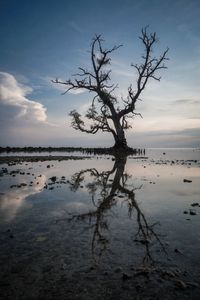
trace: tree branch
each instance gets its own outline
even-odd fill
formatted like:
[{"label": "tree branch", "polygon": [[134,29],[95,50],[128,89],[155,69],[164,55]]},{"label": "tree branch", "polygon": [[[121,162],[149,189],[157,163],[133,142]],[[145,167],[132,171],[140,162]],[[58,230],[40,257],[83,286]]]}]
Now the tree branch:
[{"label": "tree branch", "polygon": [[145,29],[142,29],[142,35],[139,37],[142,41],[145,47],[145,53],[142,57],[143,61],[140,65],[136,64],[131,64],[137,71],[138,74],[137,85],[135,92],[132,88],[132,84],[128,88],[128,95],[127,99],[128,101],[126,104],[125,108],[123,109],[119,112],[119,116],[120,118],[127,114],[132,113],[134,112],[135,108],[135,104],[139,98],[140,95],[145,88],[147,83],[149,80],[151,78],[155,80],[160,81],[161,77],[157,77],[155,73],[159,70],[167,68],[164,63],[168,59],[166,56],[169,50],[169,48],[166,49],[161,56],[157,58],[155,57],[152,58],[151,54],[153,51],[153,47],[154,45],[157,41],[156,33],[150,34],[147,33],[147,28],[143,28]]}]

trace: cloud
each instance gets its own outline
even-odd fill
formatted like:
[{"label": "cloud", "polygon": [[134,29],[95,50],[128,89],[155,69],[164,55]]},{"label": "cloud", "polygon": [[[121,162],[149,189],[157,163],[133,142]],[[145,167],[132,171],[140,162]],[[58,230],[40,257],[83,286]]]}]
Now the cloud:
[{"label": "cloud", "polygon": [[[51,81],[56,79],[55,78],[48,76],[40,78],[47,83],[49,85],[55,89],[61,91],[62,94],[66,92],[67,88],[68,88],[67,85],[63,84],[55,83]],[[73,95],[81,94],[86,92],[86,90],[82,88],[78,88],[80,89],[76,89],[68,91],[69,94],[75,94]],[[60,79],[56,78],[59,80],[65,82],[65,80]]]},{"label": "cloud", "polygon": [[13,75],[4,72],[0,72],[0,117],[1,123],[7,123],[7,124],[15,122],[20,123],[25,122],[38,124],[39,123],[47,123],[46,108],[40,103],[36,101],[30,100],[26,97],[32,92],[32,88],[27,85],[23,85],[19,83]]},{"label": "cloud", "polygon": [[172,104],[179,105],[184,105],[186,104],[191,105],[200,105],[200,100],[188,99],[180,99],[172,101]]},{"label": "cloud", "polygon": [[76,95],[79,94],[85,93],[86,91],[87,90],[83,89],[79,88],[81,89],[70,90],[69,93],[72,94]]},{"label": "cloud", "polygon": [[83,28],[79,26],[76,22],[72,21],[69,21],[68,24],[72,29],[78,33],[82,34],[84,32]]}]

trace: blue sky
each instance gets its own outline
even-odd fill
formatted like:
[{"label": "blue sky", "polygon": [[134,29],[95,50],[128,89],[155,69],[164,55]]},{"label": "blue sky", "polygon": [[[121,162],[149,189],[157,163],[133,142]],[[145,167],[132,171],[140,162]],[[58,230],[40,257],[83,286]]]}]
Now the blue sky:
[{"label": "blue sky", "polygon": [[73,130],[70,126],[70,120],[68,113],[75,108],[84,114],[91,101],[91,95],[86,93],[61,95],[62,91],[61,87],[51,83],[51,79],[59,78],[64,80],[70,78],[71,74],[76,73],[78,66],[90,66],[89,50],[92,37],[96,34],[102,34],[107,48],[123,43],[121,48],[113,54],[112,67],[113,81],[119,84],[118,95],[126,95],[129,84],[133,84],[136,77],[134,69],[130,67],[130,63],[139,62],[143,49],[138,37],[142,27],[149,25],[149,31],[156,31],[160,40],[155,49],[155,55],[170,47],[168,69],[161,72],[162,79],[160,83],[151,81],[148,85],[142,97],[143,101],[137,104],[137,111],[141,113],[144,119],[138,117],[133,120],[133,129],[127,133],[129,145],[137,147],[199,147],[200,127],[200,22],[199,18],[200,0],[122,0],[101,1],[91,0],[80,1],[22,0],[0,0],[0,122],[1,138],[0,145],[4,146],[8,145],[95,146],[109,146],[113,144],[112,136],[108,134],[89,135]]}]

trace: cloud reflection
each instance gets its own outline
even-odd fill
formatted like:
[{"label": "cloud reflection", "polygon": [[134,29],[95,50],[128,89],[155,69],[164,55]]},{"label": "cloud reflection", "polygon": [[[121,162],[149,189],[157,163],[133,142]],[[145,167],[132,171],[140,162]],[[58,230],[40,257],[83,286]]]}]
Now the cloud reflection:
[{"label": "cloud reflection", "polygon": [[22,207],[25,208],[31,208],[31,204],[27,203],[26,200],[28,196],[34,195],[40,192],[44,185],[46,181],[46,178],[43,174],[41,177],[37,178],[37,183],[34,183],[31,187],[30,185],[29,187],[28,182],[22,181],[28,185],[25,186],[26,185],[19,187],[21,188],[12,188],[14,189],[7,191],[6,191],[5,195],[4,193],[0,194],[0,214],[1,218],[0,218],[2,222],[9,222],[13,220],[16,216],[18,212]]}]

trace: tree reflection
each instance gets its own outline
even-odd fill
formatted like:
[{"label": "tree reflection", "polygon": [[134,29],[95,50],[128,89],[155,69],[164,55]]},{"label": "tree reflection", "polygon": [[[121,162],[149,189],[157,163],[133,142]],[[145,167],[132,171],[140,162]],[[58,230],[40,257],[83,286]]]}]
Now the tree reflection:
[{"label": "tree reflection", "polygon": [[95,260],[99,259],[106,250],[108,250],[109,240],[107,233],[109,229],[108,219],[113,213],[112,209],[118,202],[120,198],[123,198],[123,203],[127,204],[129,218],[132,219],[134,210],[136,212],[137,230],[134,239],[134,241],[143,245],[145,250],[145,254],[143,258],[143,263],[153,264],[154,260],[152,256],[151,246],[153,242],[157,242],[163,251],[167,254],[164,245],[156,231],[156,226],[159,223],[149,224],[149,223],[144,213],[139,206],[135,198],[136,197],[135,190],[142,188],[142,185],[136,188],[134,188],[128,184],[128,180],[131,176],[125,172],[125,168],[127,157],[115,157],[115,162],[113,168],[109,171],[100,172],[95,168],[86,169],[74,174],[69,182],[71,190],[76,191],[83,186],[82,184],[85,178],[89,176],[89,182],[86,186],[88,193],[90,194],[93,205],[93,209],[87,212],[78,214],[71,214],[70,221],[89,221],[89,228],[93,230],[92,245],[92,253]]}]

